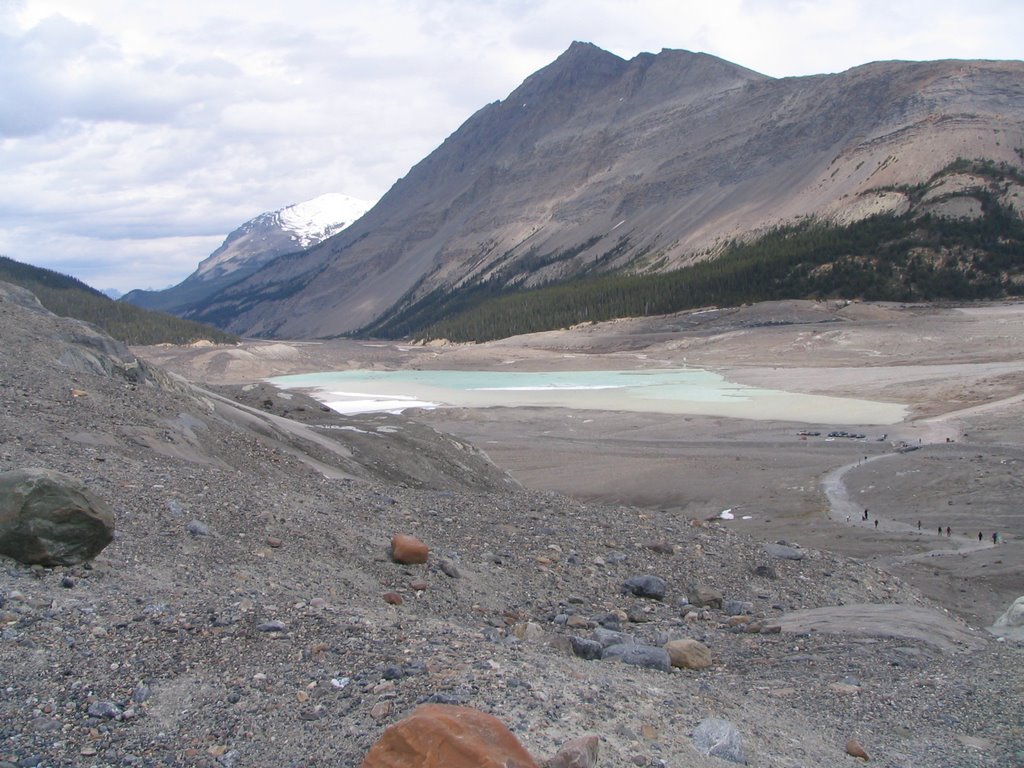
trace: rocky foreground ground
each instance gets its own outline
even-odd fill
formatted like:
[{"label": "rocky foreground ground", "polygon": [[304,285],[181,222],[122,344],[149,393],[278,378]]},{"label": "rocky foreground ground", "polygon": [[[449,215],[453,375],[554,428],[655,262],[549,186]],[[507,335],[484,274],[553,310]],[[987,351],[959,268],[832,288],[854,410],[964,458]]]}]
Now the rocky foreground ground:
[{"label": "rocky foreground ground", "polygon": [[[855,559],[748,538],[712,522],[630,508],[593,505],[517,488],[466,445],[414,428],[393,417],[337,418],[299,400],[289,427],[259,409],[235,406],[230,392],[202,393],[134,360],[128,352],[78,325],[41,312],[21,292],[0,290],[0,471],[33,466],[59,470],[79,478],[114,509],[117,531],[114,542],[91,564],[49,569],[0,560],[0,766],[357,766],[385,728],[425,701],[463,704],[497,715],[538,759],[551,754],[565,741],[591,732],[601,738],[600,766],[728,766],[730,762],[698,753],[691,735],[704,718],[724,718],[739,729],[748,765],[789,767],[856,765],[844,746],[856,738],[875,764],[889,767],[1012,766],[1024,764],[1022,647],[967,628],[893,576]],[[691,637],[711,649],[712,665],[706,669],[654,668],[583,657],[613,630],[645,646]],[[431,548],[425,565],[400,565],[388,553],[395,533],[413,534]],[[663,596],[639,596],[623,587],[636,576],[655,576],[666,585]],[[804,610],[854,606],[858,616]]]}]

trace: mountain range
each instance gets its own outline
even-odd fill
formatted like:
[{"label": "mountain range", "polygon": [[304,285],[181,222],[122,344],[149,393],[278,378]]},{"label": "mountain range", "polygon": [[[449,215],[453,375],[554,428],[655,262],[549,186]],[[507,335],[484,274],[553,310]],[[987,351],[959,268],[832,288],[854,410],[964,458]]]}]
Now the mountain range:
[{"label": "mountain range", "polygon": [[[1015,61],[876,62],[836,74],[775,79],[706,54],[670,49],[625,60],[588,43],[574,43],[550,65],[530,76],[505,99],[483,107],[394,186],[370,211],[347,229],[308,248],[257,262],[217,278],[216,289],[196,296],[187,292],[201,280],[202,269],[179,287],[174,311],[247,335],[300,338],[330,337],[378,325],[426,301],[455,297],[480,286],[507,291],[608,272],[663,273],[717,256],[728,244],[810,219],[848,225],[878,214],[900,215],[909,209],[912,193],[961,158],[977,159],[1016,172],[1000,190],[1001,204],[1021,216],[1019,172],[1024,155],[1024,63]],[[969,181],[937,185],[916,213],[969,218],[982,208]]]},{"label": "mountain range", "polygon": [[261,214],[243,224],[228,235],[222,245],[201,262],[193,273],[180,284],[161,290],[135,290],[123,295],[124,300],[141,307],[179,314],[187,313],[189,308],[210,298],[226,287],[252,274],[279,256],[309,248],[336,234],[354,222],[371,207],[373,203],[338,193],[328,193],[307,201]]}]

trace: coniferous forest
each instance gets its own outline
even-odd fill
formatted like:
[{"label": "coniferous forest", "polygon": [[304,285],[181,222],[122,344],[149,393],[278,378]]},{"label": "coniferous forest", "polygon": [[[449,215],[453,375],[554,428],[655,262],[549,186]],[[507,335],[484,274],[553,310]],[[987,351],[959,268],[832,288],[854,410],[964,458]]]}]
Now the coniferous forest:
[{"label": "coniferous forest", "polygon": [[54,271],[24,264],[0,255],[0,280],[20,286],[32,292],[46,309],[58,315],[83,320],[98,327],[114,338],[131,345],[147,345],[163,343],[185,344],[200,340],[207,340],[217,343],[236,343],[239,337],[213,327],[163,313],[146,310],[124,302],[115,301],[77,279]]}]

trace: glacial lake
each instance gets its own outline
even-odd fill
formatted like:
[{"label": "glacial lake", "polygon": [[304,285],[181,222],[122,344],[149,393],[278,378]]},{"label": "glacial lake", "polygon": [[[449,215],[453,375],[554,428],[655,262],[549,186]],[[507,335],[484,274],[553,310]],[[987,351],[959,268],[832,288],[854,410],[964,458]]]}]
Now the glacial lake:
[{"label": "glacial lake", "polygon": [[717,373],[695,368],[674,369],[536,372],[441,370],[353,370],[272,377],[268,382],[281,389],[301,389],[339,413],[399,412],[415,408],[463,407],[468,408],[512,407],[541,407],[701,415],[839,425],[885,425],[899,423],[908,415],[907,405],[797,393],[751,387],[730,382]]}]

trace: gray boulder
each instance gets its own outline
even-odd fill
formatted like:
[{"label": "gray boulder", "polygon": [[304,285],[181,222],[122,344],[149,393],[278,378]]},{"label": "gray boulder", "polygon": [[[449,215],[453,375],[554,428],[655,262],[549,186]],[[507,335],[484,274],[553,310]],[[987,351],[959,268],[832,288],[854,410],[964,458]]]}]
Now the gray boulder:
[{"label": "gray boulder", "polygon": [[699,585],[690,591],[688,598],[690,604],[699,607],[708,607],[720,609],[723,607],[724,599],[722,594],[719,590],[703,585]]},{"label": "gray boulder", "polygon": [[1017,598],[1011,606],[998,618],[990,629],[993,634],[1017,640],[1024,640],[1024,595]]},{"label": "gray boulder", "polygon": [[634,639],[629,634],[600,627],[597,627],[592,634],[593,640],[597,641],[604,648],[618,644],[626,644],[633,643]]},{"label": "gray boulder", "polygon": [[638,575],[630,578],[625,581],[622,586],[623,591],[638,597],[660,600],[664,598],[666,591],[666,584],[664,580],[656,576],[650,575]]},{"label": "gray boulder", "polygon": [[54,565],[74,565],[93,558],[113,540],[114,518],[112,511],[75,478],[49,469],[25,468],[0,473],[0,552],[26,564]]},{"label": "gray boulder", "polygon": [[725,720],[714,718],[707,718],[700,723],[695,730],[692,737],[695,748],[704,755],[716,757],[736,763],[746,765],[746,760],[742,747],[742,740],[739,732],[733,724]]},{"label": "gray boulder", "polygon": [[800,560],[804,558],[804,553],[796,548],[776,542],[771,542],[764,545],[764,551],[770,556],[781,559],[796,560]]},{"label": "gray boulder", "polygon": [[610,646],[605,648],[601,656],[602,660],[616,660],[627,664],[654,669],[665,672],[671,672],[671,660],[667,651],[659,647],[629,643],[624,643]]},{"label": "gray boulder", "polygon": [[573,654],[578,657],[587,660],[593,660],[600,659],[604,648],[600,642],[576,636],[569,636],[569,641]]}]

